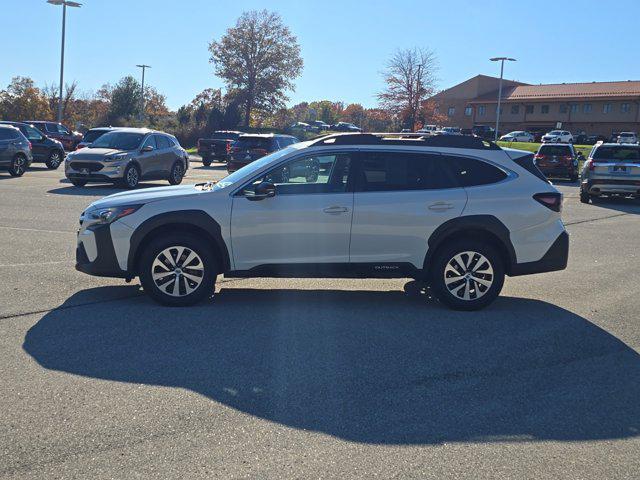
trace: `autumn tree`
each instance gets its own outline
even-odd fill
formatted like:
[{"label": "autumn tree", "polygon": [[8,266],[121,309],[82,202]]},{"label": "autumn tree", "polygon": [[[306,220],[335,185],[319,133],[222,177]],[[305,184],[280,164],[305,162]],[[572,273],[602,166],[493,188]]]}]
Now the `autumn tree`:
[{"label": "autumn tree", "polygon": [[115,125],[124,125],[131,121],[139,115],[141,104],[141,85],[133,76],[125,76],[114,86],[110,93],[110,99],[111,103],[108,116],[109,123]]},{"label": "autumn tree", "polygon": [[286,92],[294,89],[293,80],[302,73],[303,64],[297,39],[284,24],[280,16],[273,12],[253,10],[242,14],[234,27],[228,29],[221,39],[210,43],[209,48],[211,55],[210,62],[215,66],[215,74],[224,80],[229,90],[237,91],[244,110],[244,123],[249,127],[252,111],[256,109],[272,112],[282,107],[288,99]]},{"label": "autumn tree", "polygon": [[415,129],[418,119],[418,114],[422,101],[434,94],[436,79],[437,61],[434,53],[428,49],[415,48],[397,50],[389,60],[383,73],[386,86],[384,90],[377,94],[380,107],[401,118],[405,126]]},{"label": "autumn tree", "polygon": [[365,115],[365,111],[361,104],[350,104],[341,112],[340,119],[345,122],[352,123],[358,126],[362,127],[364,122]]},{"label": "autumn tree", "polygon": [[0,119],[13,121],[39,119],[52,119],[52,112],[46,98],[43,94],[41,90],[36,87],[33,80],[28,77],[17,76],[13,78],[6,90],[0,91]]}]

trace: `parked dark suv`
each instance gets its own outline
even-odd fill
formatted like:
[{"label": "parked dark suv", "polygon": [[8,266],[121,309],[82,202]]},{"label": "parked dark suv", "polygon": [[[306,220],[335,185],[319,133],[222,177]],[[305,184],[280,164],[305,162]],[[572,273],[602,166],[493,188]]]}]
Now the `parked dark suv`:
[{"label": "parked dark suv", "polygon": [[110,132],[114,130],[119,127],[97,127],[89,130],[85,133],[81,141],[76,145],[76,150],[87,147],[103,135]]},{"label": "parked dark suv", "polygon": [[82,139],[82,135],[76,132],[72,132],[69,128],[60,123],[48,121],[23,121],[23,122],[34,126],[37,128],[47,136],[60,141],[66,151],[71,151],[75,150],[76,146]]},{"label": "parked dark suv", "polygon": [[65,157],[64,149],[62,143],[57,140],[52,139],[48,137],[35,127],[21,122],[10,122],[2,121],[0,124],[10,125],[18,128],[32,145],[33,163],[44,163],[50,169],[57,169],[63,161]]},{"label": "parked dark suv", "polygon": [[31,144],[18,128],[8,125],[0,125],[0,169],[8,170],[11,176],[21,177],[32,162]]},{"label": "parked dark suv", "polygon": [[539,147],[534,159],[538,168],[547,178],[552,177],[556,177],[567,178],[571,181],[576,181],[579,175],[578,168],[578,158],[575,150],[572,144],[564,143],[545,143]]},{"label": "parked dark suv", "polygon": [[266,155],[286,147],[300,141],[295,137],[287,135],[273,134],[243,134],[232,144],[229,159],[227,163],[227,169],[229,173],[236,171],[248,164]]}]

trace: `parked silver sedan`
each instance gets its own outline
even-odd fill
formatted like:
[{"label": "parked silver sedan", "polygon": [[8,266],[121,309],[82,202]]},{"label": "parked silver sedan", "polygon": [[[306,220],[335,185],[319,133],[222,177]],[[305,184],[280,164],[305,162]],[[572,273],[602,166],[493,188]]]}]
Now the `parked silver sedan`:
[{"label": "parked silver sedan", "polygon": [[170,184],[177,185],[181,182],[189,166],[188,154],[180,145],[176,138],[163,132],[139,128],[122,128],[102,135],[89,146],[68,154],[65,163],[65,174],[74,186],[84,186],[87,182],[116,183],[126,188],[135,188],[141,180],[168,180]]}]

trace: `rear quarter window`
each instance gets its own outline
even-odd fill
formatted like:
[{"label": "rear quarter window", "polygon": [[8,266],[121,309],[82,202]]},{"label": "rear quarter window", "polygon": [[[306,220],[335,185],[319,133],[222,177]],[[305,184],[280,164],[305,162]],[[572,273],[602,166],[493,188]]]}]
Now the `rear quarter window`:
[{"label": "rear quarter window", "polygon": [[458,183],[462,186],[467,187],[485,185],[497,183],[507,178],[507,174],[501,169],[486,162],[477,159],[462,157],[447,156],[453,167]]}]

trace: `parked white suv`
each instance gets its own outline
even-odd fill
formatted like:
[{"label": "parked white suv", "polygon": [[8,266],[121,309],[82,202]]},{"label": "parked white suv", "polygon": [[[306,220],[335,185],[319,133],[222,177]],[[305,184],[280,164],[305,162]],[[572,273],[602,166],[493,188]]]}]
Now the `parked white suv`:
[{"label": "parked white suv", "polygon": [[568,237],[560,217],[562,196],[535,167],[532,153],[502,148],[472,136],[438,136],[426,138],[392,138],[383,134],[340,134],[293,145],[257,160],[220,181],[187,186],[156,188],[114,194],[91,204],[82,214],[78,236],[76,269],[90,274],[131,279],[138,276],[146,292],[163,305],[190,305],[212,295],[217,274],[233,277],[312,277],[413,278],[426,282],[440,301],[455,309],[473,310],[486,306],[500,294],[504,277],[565,269],[568,253]]},{"label": "parked white suv", "polygon": [[617,139],[617,143],[633,144],[637,144],[638,142],[638,137],[636,133],[634,132],[622,132],[618,135]]},{"label": "parked white suv", "polygon": [[549,142],[554,143],[573,143],[574,139],[570,131],[554,130],[549,132],[542,137],[542,142],[545,143]]}]

